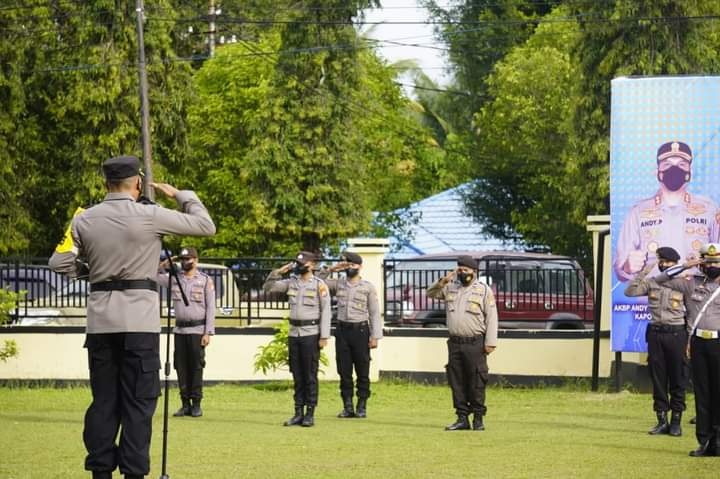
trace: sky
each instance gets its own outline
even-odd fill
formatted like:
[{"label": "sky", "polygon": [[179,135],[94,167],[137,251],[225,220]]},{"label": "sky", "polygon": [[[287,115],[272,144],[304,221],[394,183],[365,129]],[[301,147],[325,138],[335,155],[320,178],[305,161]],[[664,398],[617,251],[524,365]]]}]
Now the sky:
[{"label": "sky", "polygon": [[[444,52],[436,49],[406,46],[400,46],[386,43],[377,51],[391,63],[400,60],[415,59],[426,75],[432,79],[439,85],[446,85],[450,82],[445,70],[446,64],[443,58]],[[380,0],[383,8],[365,11],[365,22],[422,22],[428,20],[428,13],[426,9],[419,6],[417,0]],[[378,40],[386,40],[443,47],[442,43],[433,36],[433,26],[420,24],[406,25],[381,25],[373,26],[368,37]]]}]

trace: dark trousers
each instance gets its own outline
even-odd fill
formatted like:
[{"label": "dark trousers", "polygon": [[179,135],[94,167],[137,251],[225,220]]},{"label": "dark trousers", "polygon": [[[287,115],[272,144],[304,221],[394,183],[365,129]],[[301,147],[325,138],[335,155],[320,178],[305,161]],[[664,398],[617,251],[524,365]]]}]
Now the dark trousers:
[{"label": "dark trousers", "polygon": [[705,339],[694,336],[691,339],[691,354],[693,383],[695,394],[696,416],[696,436],[699,443],[703,444],[716,437],[720,432],[720,339]]},{"label": "dark trousers", "polygon": [[458,415],[467,415],[472,412],[476,414],[485,415],[486,411],[485,400],[485,390],[488,379],[487,355],[484,350],[484,338],[480,336],[473,340],[452,337],[447,341],[449,357],[446,368],[448,381],[451,387],[454,407]]},{"label": "dark trousers", "polygon": [[316,407],[318,399],[318,370],[320,353],[319,342],[319,335],[312,335],[310,336],[289,337],[288,343],[289,349],[289,361],[294,383],[294,401],[296,407],[309,406]]},{"label": "dark trousers", "polygon": [[353,367],[357,378],[357,397],[363,399],[369,398],[370,392],[369,367],[370,369],[369,328],[367,323],[356,325],[345,325],[340,321],[336,330],[336,363],[338,372],[340,376],[340,388],[342,400],[349,401],[353,396]]},{"label": "dark trousers", "polygon": [[[85,461],[85,469],[92,471],[112,471],[118,466],[122,474],[145,475],[149,473],[150,467],[149,452],[152,428],[152,419],[160,392],[159,370],[161,366],[159,354],[159,333],[113,333],[109,334],[87,334],[85,343],[88,353],[92,401],[85,415],[83,438],[88,454]],[[120,429],[119,445],[114,444]]]},{"label": "dark trousers", "polygon": [[659,412],[673,411],[680,412],[685,411],[685,391],[687,380],[687,361],[686,356],[687,334],[684,326],[677,328],[671,328],[653,325],[648,325],[646,337],[648,346],[648,363],[653,389],[653,410]]},{"label": "dark trousers", "polygon": [[181,398],[185,400],[190,399],[202,399],[203,368],[205,367],[205,348],[201,346],[202,334],[174,334],[174,366],[177,372],[179,390]]}]

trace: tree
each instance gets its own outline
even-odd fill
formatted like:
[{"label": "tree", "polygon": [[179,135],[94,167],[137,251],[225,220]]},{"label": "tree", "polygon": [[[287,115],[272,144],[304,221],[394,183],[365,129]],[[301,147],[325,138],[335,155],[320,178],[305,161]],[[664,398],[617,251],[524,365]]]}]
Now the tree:
[{"label": "tree", "polygon": [[717,73],[720,69],[720,33],[717,29],[717,17],[720,12],[720,3],[710,0],[656,0],[649,2],[637,2],[630,0],[590,3],[571,0],[572,12],[583,15],[588,20],[579,19],[581,33],[576,52],[582,73],[580,86],[582,93],[575,111],[573,133],[578,161],[570,174],[578,180],[571,191],[577,198],[577,208],[589,214],[607,212],[609,161],[610,84],[614,77],[630,75],[669,75]]},{"label": "tree", "polygon": [[[1,174],[11,187],[2,187],[2,199],[9,209],[0,222],[10,225],[11,237],[0,240],[0,253],[47,255],[56,244],[76,207],[101,200],[103,195],[100,167],[103,160],[118,154],[140,153],[140,128],[135,21],[135,11],[133,2],[119,3],[109,0],[42,3],[30,8],[22,1],[0,10],[0,21],[7,26],[0,40],[0,111],[0,144],[9,145]],[[173,61],[170,38],[173,22],[171,16],[160,21],[147,20],[145,33],[154,147],[159,171],[163,162],[171,164],[185,157],[184,112],[190,85],[190,68],[186,63]],[[170,2],[162,0],[156,6],[172,11]]]},{"label": "tree", "polygon": [[567,12],[560,8],[543,23],[525,44],[512,49],[506,57],[495,65],[494,73],[487,80],[489,92],[493,99],[480,110],[475,119],[478,162],[476,172],[477,180],[466,196],[467,207],[482,225],[484,232],[503,239],[521,241],[529,245],[548,246],[551,250],[586,257],[588,252],[584,231],[585,220],[584,211],[578,212],[570,192],[577,193],[572,182],[577,178],[569,175],[578,160],[573,153],[572,118],[575,106],[579,99],[579,70],[572,57],[572,49],[578,38],[578,26],[570,22],[551,22],[555,18],[566,17]]},{"label": "tree", "polygon": [[215,254],[291,254],[299,248],[315,250],[336,244],[338,240],[370,231],[371,211],[388,212],[405,205],[434,189],[420,190],[430,182],[420,177],[432,172],[431,164],[442,170],[443,152],[431,141],[432,135],[408,115],[407,101],[394,81],[394,71],[381,63],[346,22],[347,16],[327,17],[328,13],[341,11],[326,1],[324,9],[310,10],[321,23],[299,24],[311,29],[303,33],[281,26],[263,33],[255,43],[246,41],[224,47],[196,73],[197,100],[190,113],[195,164],[193,177],[218,224],[218,235],[206,247]]}]

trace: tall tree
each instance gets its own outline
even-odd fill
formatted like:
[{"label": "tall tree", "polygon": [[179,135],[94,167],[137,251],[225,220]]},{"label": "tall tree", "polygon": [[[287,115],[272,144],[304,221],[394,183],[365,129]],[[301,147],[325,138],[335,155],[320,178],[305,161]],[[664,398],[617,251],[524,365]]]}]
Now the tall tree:
[{"label": "tall tree", "polygon": [[[0,27],[4,29],[0,41],[0,104],[0,130],[3,142],[13,146],[7,150],[7,161],[3,161],[3,174],[10,175],[22,195],[2,195],[13,208],[9,220],[15,239],[4,248],[4,252],[47,255],[57,242],[76,205],[86,205],[102,198],[100,166],[104,158],[123,153],[140,153],[140,126],[134,3],[108,0],[49,2],[30,6],[20,0],[0,10]],[[145,25],[154,149],[158,163],[178,161],[185,156],[184,111],[190,84],[190,68],[186,63],[173,61],[170,36],[174,21],[169,13],[162,21],[148,20]],[[156,4],[172,12],[171,3],[162,0]]]}]

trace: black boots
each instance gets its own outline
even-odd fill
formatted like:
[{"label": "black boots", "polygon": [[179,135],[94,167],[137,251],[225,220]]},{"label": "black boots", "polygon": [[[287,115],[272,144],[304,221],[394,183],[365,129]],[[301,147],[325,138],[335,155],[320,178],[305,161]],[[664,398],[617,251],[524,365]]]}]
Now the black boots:
[{"label": "black boots", "polygon": [[713,444],[713,439],[703,444],[699,445],[697,449],[689,452],[689,456],[694,457],[716,456],[716,452],[715,448]]},{"label": "black boots", "polygon": [[344,405],[343,410],[336,416],[339,418],[350,418],[355,417],[355,413],[353,407],[352,398],[343,398]]},{"label": "black boots", "polygon": [[200,406],[201,402],[201,399],[192,399],[192,403],[191,414],[192,417],[201,417],[203,414],[202,410]]},{"label": "black boots", "polygon": [[485,430],[484,424],[483,421],[483,417],[480,413],[475,413],[474,416],[472,425],[472,429],[476,431],[481,431]]},{"label": "black boots", "polygon": [[303,406],[295,406],[295,415],[283,423],[284,426],[292,426],[299,425],[303,423]]},{"label": "black boots", "polygon": [[676,437],[682,436],[681,423],[682,412],[677,411],[673,411],[671,415],[671,419],[668,431],[669,435]]},{"label": "black boots", "polygon": [[467,415],[458,414],[456,422],[450,425],[446,426],[445,430],[448,431],[465,430],[469,430],[471,427]]},{"label": "black boots", "polygon": [[176,411],[173,415],[175,417],[190,416],[191,414],[191,409],[190,400],[188,399],[182,398],[182,404],[181,408]]},{"label": "black boots", "polygon": [[366,411],[366,407],[367,399],[365,398],[359,398],[357,403],[356,416],[356,417],[361,418],[366,418],[367,416]]},{"label": "black boots", "polygon": [[301,426],[306,427],[312,427],[314,424],[314,411],[315,407],[313,406],[307,406],[305,415],[302,419],[301,424]]},{"label": "black boots", "polygon": [[648,434],[652,435],[665,434],[669,433],[669,425],[667,421],[667,411],[658,411],[656,412],[658,424],[648,431]]}]

